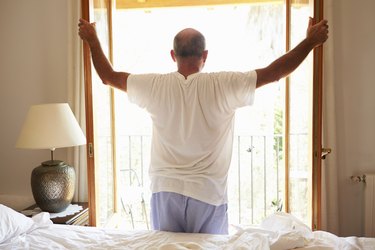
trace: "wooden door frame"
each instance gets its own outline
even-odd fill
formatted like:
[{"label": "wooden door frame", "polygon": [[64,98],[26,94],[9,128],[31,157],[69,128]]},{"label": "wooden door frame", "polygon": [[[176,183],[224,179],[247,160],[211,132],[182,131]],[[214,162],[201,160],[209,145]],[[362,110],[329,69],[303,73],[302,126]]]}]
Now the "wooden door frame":
[{"label": "wooden door frame", "polygon": [[[313,120],[312,143],[313,141],[312,156],[313,166],[312,173],[312,230],[321,230],[321,180],[322,176],[321,165],[322,143],[322,107],[323,103],[322,99],[323,95],[323,46],[319,46],[313,50]],[[323,0],[314,0],[314,16],[316,23],[323,19]]]},{"label": "wooden door frame", "polygon": [[[95,185],[95,162],[93,145],[94,145],[93,105],[92,92],[92,77],[91,60],[91,56],[90,49],[87,43],[83,42],[83,54],[84,74],[85,96],[86,127],[87,149],[87,163],[88,195],[89,217],[89,226],[96,226],[96,199],[95,192],[96,194]],[[92,15],[92,11],[90,10],[90,6],[92,6],[92,0],[81,0],[82,18],[89,21]]]}]

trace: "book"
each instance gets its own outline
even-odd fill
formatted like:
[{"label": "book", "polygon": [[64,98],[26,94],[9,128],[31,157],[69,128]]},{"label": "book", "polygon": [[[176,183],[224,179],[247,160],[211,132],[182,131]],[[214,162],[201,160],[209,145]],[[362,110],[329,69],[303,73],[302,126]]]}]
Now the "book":
[{"label": "book", "polygon": [[85,218],[88,222],[88,208],[86,208],[78,213],[74,216],[65,222],[65,224],[72,225],[82,224],[84,221]]}]

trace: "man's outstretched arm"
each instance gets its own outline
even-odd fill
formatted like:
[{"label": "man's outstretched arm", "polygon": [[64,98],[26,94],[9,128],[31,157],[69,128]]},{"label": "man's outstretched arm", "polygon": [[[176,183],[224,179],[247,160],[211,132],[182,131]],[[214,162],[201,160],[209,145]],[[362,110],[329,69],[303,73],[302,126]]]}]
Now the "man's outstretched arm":
[{"label": "man's outstretched arm", "polygon": [[316,24],[313,24],[314,20],[310,17],[309,22],[306,38],[290,51],[276,60],[266,67],[256,70],[257,74],[257,88],[269,83],[277,81],[282,78],[285,77],[291,73],[300,65],[310,52],[312,50],[316,47],[324,43],[328,38],[328,28],[327,21],[323,20]]},{"label": "man's outstretched arm", "polygon": [[112,66],[106,57],[101,47],[100,42],[96,34],[95,25],[90,23],[83,19],[80,19],[78,26],[79,26],[79,35],[81,39],[88,43],[91,53],[92,60],[96,71],[103,82],[103,83],[119,89],[125,91],[127,90],[127,80],[129,73],[124,72],[120,72],[114,71]]}]

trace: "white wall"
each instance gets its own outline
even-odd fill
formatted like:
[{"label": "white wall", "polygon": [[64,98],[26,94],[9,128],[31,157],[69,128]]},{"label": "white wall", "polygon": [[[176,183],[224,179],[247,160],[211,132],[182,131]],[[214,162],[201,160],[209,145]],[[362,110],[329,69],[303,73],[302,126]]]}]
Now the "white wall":
[{"label": "white wall", "polygon": [[[0,193],[11,194],[32,197],[30,186],[30,175],[33,168],[49,158],[49,152],[41,150],[21,150],[14,147],[25,116],[30,105],[42,103],[67,101],[67,48],[68,38],[67,15],[68,9],[66,0],[0,0],[0,115],[1,119],[0,162]],[[340,0],[334,1],[334,18],[330,21],[336,29],[329,32],[334,38],[334,77],[337,88],[336,97],[336,105],[338,109],[336,113],[337,125],[338,147],[334,150],[338,157],[339,171],[340,234],[344,236],[353,235],[361,235],[363,222],[362,203],[363,203],[362,186],[351,183],[349,177],[354,174],[360,174],[371,171],[375,173],[375,134],[373,130],[375,126],[375,69],[374,65],[375,51],[375,14],[375,0]],[[66,152],[60,149],[56,153],[57,159],[66,160]]]},{"label": "white wall", "polygon": [[[30,178],[32,169],[51,157],[48,150],[32,150],[16,149],[15,144],[30,105],[43,103],[62,102],[67,102],[67,11],[67,0],[0,0],[0,115],[1,119],[0,128],[0,194],[13,194],[21,196],[32,197],[30,183]],[[66,149],[57,149],[55,155],[57,159],[66,160]]]},{"label": "white wall", "polygon": [[330,32],[334,39],[334,75],[336,90],[336,105],[337,111],[335,115],[336,119],[338,143],[336,151],[338,160],[339,174],[339,204],[340,234],[344,236],[353,235],[360,235],[363,231],[363,192],[364,184],[353,184],[350,180],[350,176],[371,172],[375,173],[375,96],[375,16],[373,12],[375,8],[375,0],[334,0],[334,20],[330,20],[333,24],[335,29]]}]

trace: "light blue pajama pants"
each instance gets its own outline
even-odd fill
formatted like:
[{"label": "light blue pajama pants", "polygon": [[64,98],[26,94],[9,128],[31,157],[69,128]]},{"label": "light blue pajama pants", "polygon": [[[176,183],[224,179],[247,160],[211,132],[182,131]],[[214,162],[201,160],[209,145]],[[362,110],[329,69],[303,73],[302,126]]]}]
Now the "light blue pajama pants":
[{"label": "light blue pajama pants", "polygon": [[156,230],[176,232],[197,233],[222,234],[228,234],[228,225],[227,204],[216,206],[185,196],[175,193],[167,192],[152,193],[151,204],[151,216],[152,228]]}]

